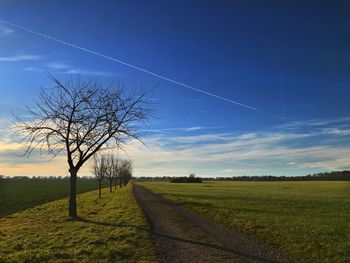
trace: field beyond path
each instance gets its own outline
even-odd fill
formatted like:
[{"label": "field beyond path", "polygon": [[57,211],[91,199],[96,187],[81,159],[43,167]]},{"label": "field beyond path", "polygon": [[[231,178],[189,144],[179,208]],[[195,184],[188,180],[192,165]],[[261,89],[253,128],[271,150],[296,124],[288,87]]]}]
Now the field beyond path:
[{"label": "field beyond path", "polygon": [[207,182],[199,184],[159,182],[149,182],[137,183],[167,199],[198,213],[211,220],[232,230],[242,233],[257,241],[287,253],[297,262],[313,263],[318,262],[334,262],[341,263],[350,262],[350,181],[298,182]]},{"label": "field beyond path", "polygon": [[152,236],[156,243],[157,253],[159,262],[291,262],[277,252],[268,249],[238,233],[228,229],[205,218],[177,204],[167,200],[143,187],[136,185],[133,190],[135,198],[143,209],[150,223]]}]

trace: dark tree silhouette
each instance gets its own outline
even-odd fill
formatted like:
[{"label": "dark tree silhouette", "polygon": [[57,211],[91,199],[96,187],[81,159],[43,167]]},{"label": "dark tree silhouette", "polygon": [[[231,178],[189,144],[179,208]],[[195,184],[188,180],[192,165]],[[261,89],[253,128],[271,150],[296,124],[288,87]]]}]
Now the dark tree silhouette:
[{"label": "dark tree silhouette", "polygon": [[102,182],[105,177],[108,169],[108,165],[107,164],[106,159],[103,155],[99,158],[98,158],[94,156],[93,161],[92,168],[92,172],[98,181],[99,185],[99,198],[101,198],[101,194]]},{"label": "dark tree silhouette", "polygon": [[82,81],[78,79],[63,83],[51,75],[48,75],[55,85],[52,89],[42,89],[36,111],[28,109],[31,116],[28,121],[17,121],[16,125],[19,131],[24,137],[22,141],[28,143],[26,152],[29,156],[34,149],[46,150],[55,156],[63,151],[66,153],[70,176],[69,216],[77,219],[76,198],[76,184],[78,171],[93,155],[102,150],[121,147],[129,137],[139,139],[136,132],[138,124],[150,117],[150,110],[146,102],[146,93],[127,93],[122,83],[118,81],[106,86],[94,81]]},{"label": "dark tree silhouette", "polygon": [[114,158],[112,171],[112,180],[114,180],[114,190],[116,190],[117,186],[117,182],[119,177],[119,173],[120,159],[118,158]]},{"label": "dark tree silhouette", "polygon": [[120,187],[125,186],[126,186],[132,177],[132,169],[133,165],[131,161],[129,160],[121,160],[120,162],[119,169]]},{"label": "dark tree silhouette", "polygon": [[112,155],[108,155],[106,158],[106,164],[107,168],[106,172],[106,176],[109,182],[109,189],[111,193],[112,191],[112,189],[113,181],[117,173],[117,167],[118,159],[116,158]]}]

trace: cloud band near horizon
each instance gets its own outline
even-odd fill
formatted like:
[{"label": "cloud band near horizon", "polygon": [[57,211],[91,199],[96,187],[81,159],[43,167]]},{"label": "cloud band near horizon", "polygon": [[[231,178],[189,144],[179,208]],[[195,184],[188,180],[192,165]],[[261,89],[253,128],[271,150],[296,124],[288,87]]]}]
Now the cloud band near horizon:
[{"label": "cloud band near horizon", "polygon": [[[126,147],[127,154],[122,152],[116,152],[120,157],[132,159],[135,165],[135,176],[183,176],[194,172],[199,176],[214,176],[265,175],[289,175],[296,176],[319,172],[350,169],[350,144],[348,118],[338,120],[298,122],[286,124],[285,127],[293,127],[293,129],[276,127],[267,131],[237,133],[231,132],[225,132],[195,127],[165,129],[144,137],[146,146],[131,140]],[[19,158],[17,154],[23,149],[21,145],[10,141],[2,141],[0,145],[0,156],[3,161],[0,166],[0,174],[11,175],[52,175],[63,176],[67,175],[66,158],[61,156],[50,162],[47,157],[36,154],[29,159]],[[80,173],[80,175],[90,175],[88,164]],[[302,129],[306,125],[313,125],[314,129],[306,131]],[[52,164],[52,170],[47,169]]]}]

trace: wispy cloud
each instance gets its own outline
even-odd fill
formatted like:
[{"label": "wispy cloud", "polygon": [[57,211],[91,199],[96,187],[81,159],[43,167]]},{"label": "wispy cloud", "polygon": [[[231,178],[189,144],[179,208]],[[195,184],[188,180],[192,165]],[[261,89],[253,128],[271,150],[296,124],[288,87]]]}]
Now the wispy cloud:
[{"label": "wispy cloud", "polygon": [[88,70],[76,68],[74,70],[74,68],[72,69],[67,69],[69,70],[59,72],[59,73],[68,74],[77,74],[82,75],[99,76],[113,76],[116,74],[111,72],[106,71],[94,70]]},{"label": "wispy cloud", "polygon": [[36,67],[27,67],[22,70],[33,72],[44,72],[46,71],[42,68]]},{"label": "wispy cloud", "polygon": [[317,119],[306,120],[300,121],[301,120],[296,121],[292,121],[284,123],[276,127],[286,129],[297,129],[311,127],[317,127],[333,125],[337,125],[346,123],[350,123],[350,116],[339,117],[341,118]]},{"label": "wispy cloud", "polygon": [[337,135],[341,135],[345,136],[350,135],[350,130],[348,129],[331,128],[323,128],[325,129],[321,129],[323,130],[325,134]]},{"label": "wispy cloud", "polygon": [[[44,64],[44,66],[32,66],[26,67],[22,70],[34,72],[45,72],[48,70],[52,70],[57,74],[71,74],[95,76],[113,76],[116,74],[115,73],[107,71],[95,70],[76,68],[72,66],[67,62],[66,62],[55,61]],[[0,56],[0,60],[1,62],[1,58]]]},{"label": "wispy cloud", "polygon": [[[160,132],[149,136],[145,140],[147,146],[140,145],[135,142],[131,143],[127,149],[127,153],[137,164],[135,171],[139,175],[185,175],[191,172],[195,172],[199,175],[206,176],[258,175],[266,174],[283,175],[301,175],[321,171],[350,169],[350,129],[324,128],[324,123],[331,123],[340,125],[348,120],[344,119],[339,119],[319,121],[318,127],[314,121],[314,129],[303,132],[296,130],[277,130],[242,133],[215,133],[194,135],[180,134],[172,136]],[[157,167],[156,171],[152,167]]]},{"label": "wispy cloud", "polygon": [[1,24],[0,25],[0,36],[5,36],[11,35],[16,32],[15,31],[15,30],[9,27],[5,26]]},{"label": "wispy cloud", "polygon": [[49,62],[51,63],[47,63],[46,65],[48,68],[57,69],[67,69],[71,67],[68,63],[64,62]]},{"label": "wispy cloud", "polygon": [[[230,132],[206,131],[213,127],[197,126],[155,130],[150,134],[143,137],[146,146],[136,141],[131,141],[126,145],[125,152],[118,152],[121,157],[133,159],[135,167],[135,175],[140,176],[186,175],[193,172],[200,176],[261,175],[265,174],[280,175],[302,175],[322,171],[350,169],[350,127],[341,129],[336,127],[345,124],[346,120],[335,119],[329,122],[337,124],[324,127],[321,123],[306,131],[294,130],[283,130],[279,129],[251,132]],[[33,168],[36,174],[51,175],[53,170],[58,175],[64,175],[66,171],[66,161],[64,157],[60,157],[52,163],[52,170],[47,169],[47,160],[34,155],[32,159],[18,158],[15,153],[23,150],[20,145],[4,139],[0,144],[0,158],[3,162],[0,166],[5,174],[12,175],[22,172],[25,174],[27,166]],[[88,167],[79,174],[84,175],[89,175]],[[171,129],[171,133],[163,131]],[[194,129],[196,133],[189,132]]]},{"label": "wispy cloud", "polygon": [[222,126],[211,126],[207,127],[203,126],[193,126],[189,127],[182,127],[172,128],[154,129],[149,129],[139,130],[142,132],[162,133],[163,132],[190,132],[204,130],[215,129],[219,129],[224,127]]},{"label": "wispy cloud", "polygon": [[36,61],[42,59],[42,56],[36,55],[15,55],[13,56],[0,56],[0,62],[9,62],[26,61]]}]

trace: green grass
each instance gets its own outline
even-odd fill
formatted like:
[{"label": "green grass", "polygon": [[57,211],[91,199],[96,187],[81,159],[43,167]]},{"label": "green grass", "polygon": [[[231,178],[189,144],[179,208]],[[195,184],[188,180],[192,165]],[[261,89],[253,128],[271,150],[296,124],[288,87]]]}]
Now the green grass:
[{"label": "green grass", "polygon": [[[69,186],[70,184],[69,179],[25,179],[0,179],[0,217],[38,205],[48,202],[60,199],[69,195]],[[77,192],[81,193],[97,189],[98,185],[97,180],[78,179],[77,188]]]},{"label": "green grass", "polygon": [[152,183],[148,182],[140,184],[168,198],[176,201],[218,222],[247,234],[254,238],[288,253],[293,258],[300,262],[350,262],[350,182],[208,182],[200,184]]},{"label": "green grass", "polygon": [[101,199],[98,199],[98,192],[94,191],[78,195],[78,213],[81,219],[77,221],[67,220],[67,198],[48,203],[25,210],[0,219],[0,262],[152,262],[156,261],[155,253],[144,215],[134,199],[132,193],[132,186],[129,185],[110,194],[105,187]]}]

